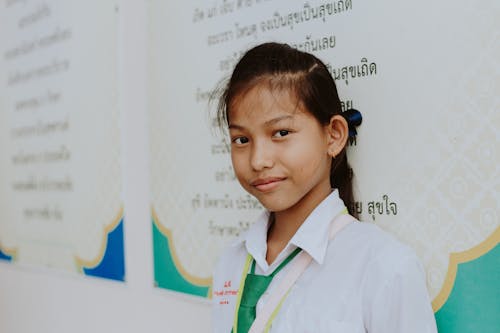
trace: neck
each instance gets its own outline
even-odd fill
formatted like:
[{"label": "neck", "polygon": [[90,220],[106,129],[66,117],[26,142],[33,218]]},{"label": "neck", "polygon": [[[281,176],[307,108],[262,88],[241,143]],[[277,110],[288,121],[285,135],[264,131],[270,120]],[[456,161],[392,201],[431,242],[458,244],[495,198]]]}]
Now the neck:
[{"label": "neck", "polygon": [[272,264],[276,258],[286,246],[305,220],[306,217],[301,217],[275,212],[277,213],[273,213],[273,220],[271,221],[271,225],[268,231],[267,240],[267,247],[266,260],[268,264]]},{"label": "neck", "polygon": [[272,264],[276,258],[286,246],[310,214],[324,198],[330,194],[330,188],[323,196],[318,196],[317,200],[308,201],[309,205],[303,205],[299,203],[292,207],[286,210],[278,212],[273,212],[271,216],[271,225],[268,231],[267,238],[267,247],[266,260],[268,264]]}]

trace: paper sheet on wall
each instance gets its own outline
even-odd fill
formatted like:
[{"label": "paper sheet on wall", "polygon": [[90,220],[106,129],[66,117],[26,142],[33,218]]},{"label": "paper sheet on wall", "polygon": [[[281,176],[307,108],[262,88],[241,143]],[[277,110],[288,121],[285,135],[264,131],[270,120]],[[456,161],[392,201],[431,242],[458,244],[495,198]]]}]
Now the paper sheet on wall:
[{"label": "paper sheet on wall", "polygon": [[0,152],[0,252],[2,258],[29,265],[52,267],[65,271],[82,273],[120,280],[124,278],[119,117],[117,100],[118,68],[117,60],[118,8],[114,2],[20,1],[11,0],[3,3],[0,12]]},{"label": "paper sheet on wall", "polygon": [[[302,50],[313,53],[327,63],[335,80],[344,108],[354,107],[362,112],[364,119],[356,141],[349,149],[349,157],[356,176],[357,203],[355,208],[366,223],[376,223],[415,249],[426,269],[428,286],[435,310],[440,309],[450,294],[454,282],[458,264],[492,252],[499,240],[499,145],[498,128],[500,124],[498,88],[500,49],[496,2],[441,1],[428,6],[418,2],[308,1],[189,1],[180,6],[152,0],[150,15],[150,97],[153,221],[155,228],[155,265],[156,281],[161,287],[208,297],[213,264],[222,248],[247,228],[261,209],[256,201],[240,189],[231,169],[228,149],[221,136],[214,135],[213,106],[207,106],[209,96],[220,80],[228,76],[243,51],[263,41],[286,42]],[[167,265],[163,251],[169,251]]]}]

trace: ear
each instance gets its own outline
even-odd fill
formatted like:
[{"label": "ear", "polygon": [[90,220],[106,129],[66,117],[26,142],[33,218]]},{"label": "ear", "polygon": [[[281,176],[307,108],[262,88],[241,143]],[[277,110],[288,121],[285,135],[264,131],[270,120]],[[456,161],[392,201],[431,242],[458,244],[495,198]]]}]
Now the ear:
[{"label": "ear", "polygon": [[327,126],[326,131],[327,135],[328,153],[331,157],[337,156],[342,150],[345,146],[348,139],[349,133],[348,126],[347,122],[343,116],[339,115],[335,115],[331,117],[330,122]]}]

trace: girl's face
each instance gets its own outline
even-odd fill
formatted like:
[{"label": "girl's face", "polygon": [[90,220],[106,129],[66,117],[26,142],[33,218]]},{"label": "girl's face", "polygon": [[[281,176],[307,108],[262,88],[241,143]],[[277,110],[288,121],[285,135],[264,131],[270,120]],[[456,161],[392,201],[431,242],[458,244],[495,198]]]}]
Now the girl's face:
[{"label": "girl's face", "polygon": [[322,126],[288,91],[269,90],[265,84],[260,84],[236,99],[231,108],[229,120],[229,131],[231,139],[231,157],[236,176],[244,189],[254,196],[271,212],[282,212],[300,210],[311,210],[331,192],[329,177],[330,173],[332,136],[328,126]]}]

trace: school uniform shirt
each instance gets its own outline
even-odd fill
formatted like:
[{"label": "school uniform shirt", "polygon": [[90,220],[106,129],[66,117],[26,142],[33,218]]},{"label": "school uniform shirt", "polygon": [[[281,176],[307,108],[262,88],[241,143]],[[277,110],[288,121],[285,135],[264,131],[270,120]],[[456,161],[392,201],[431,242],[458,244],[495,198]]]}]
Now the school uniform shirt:
[{"label": "school uniform shirt", "polygon": [[[264,212],[242,237],[235,242],[221,255],[216,266],[213,285],[213,333],[230,333],[233,325],[238,292],[247,255],[252,255],[256,262],[255,274],[268,275],[298,246],[312,256],[311,263],[294,284],[272,323],[270,333],[319,333],[323,332],[336,333],[432,333],[437,332],[434,315],[431,307],[422,266],[412,250],[375,225],[369,223],[353,222],[340,231],[333,240],[329,241],[328,236],[331,221],[346,209],[336,190],[321,202],[304,222],[285,248],[271,265],[266,262],[268,219],[270,213]],[[257,304],[257,316],[275,288],[279,285],[293,263],[295,258],[277,274]]]}]

